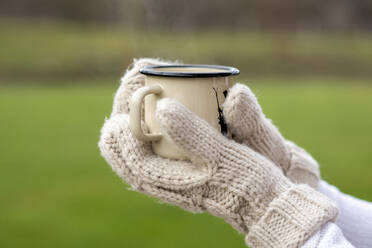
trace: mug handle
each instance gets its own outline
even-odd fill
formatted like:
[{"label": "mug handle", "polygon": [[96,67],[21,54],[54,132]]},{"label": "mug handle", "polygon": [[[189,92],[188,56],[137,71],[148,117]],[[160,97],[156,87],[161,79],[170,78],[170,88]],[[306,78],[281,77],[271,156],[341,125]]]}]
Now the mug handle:
[{"label": "mug handle", "polygon": [[129,124],[130,129],[136,138],[142,141],[156,141],[161,140],[162,134],[145,134],[141,127],[141,122],[142,104],[144,97],[150,94],[158,94],[162,93],[162,89],[160,85],[151,85],[149,86],[141,87],[134,92],[131,99],[129,104],[130,108],[130,114],[129,112],[130,117]]}]

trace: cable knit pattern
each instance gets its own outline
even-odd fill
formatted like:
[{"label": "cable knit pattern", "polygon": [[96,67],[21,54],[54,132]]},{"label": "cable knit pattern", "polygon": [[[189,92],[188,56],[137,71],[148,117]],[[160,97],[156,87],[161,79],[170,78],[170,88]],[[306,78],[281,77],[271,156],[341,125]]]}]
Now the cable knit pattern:
[{"label": "cable knit pattern", "polygon": [[[207,212],[224,219],[240,232],[246,234],[246,243],[252,247],[299,247],[315,230],[328,221],[334,220],[337,214],[337,208],[324,196],[305,185],[295,185],[283,175],[282,170],[273,163],[281,164],[287,173],[294,164],[306,166],[300,156],[296,156],[289,144],[283,144],[279,131],[274,139],[260,123],[261,119],[257,117],[262,112],[258,104],[247,104],[251,107],[243,111],[240,106],[240,101],[238,97],[228,97],[228,107],[234,114],[230,114],[230,120],[236,120],[239,127],[250,127],[246,130],[255,130],[257,141],[263,149],[258,153],[247,146],[228,139],[223,136],[206,122],[192,113],[181,104],[171,99],[164,99],[158,102],[156,117],[161,125],[164,134],[170,136],[178,147],[187,153],[190,160],[172,160],[158,156],[152,151],[151,144],[137,140],[129,130],[129,100],[133,92],[144,84],[144,77],[139,73],[139,69],[147,65],[156,65],[172,63],[153,59],[134,60],[132,68],[127,71],[115,96],[112,114],[102,127],[99,145],[102,155],[115,172],[135,190],[195,213]],[[250,113],[254,121],[241,124],[246,118],[235,118],[238,113],[244,114]],[[240,94],[235,86],[228,95],[233,96],[235,91]],[[279,150],[272,150],[273,144],[277,146]],[[146,126],[143,122],[143,127],[146,132]]]},{"label": "cable knit pattern", "polygon": [[[249,88],[240,84],[236,84],[230,91],[224,105],[224,114],[230,130],[234,133],[234,139],[247,145],[258,152],[267,157],[282,168],[287,176],[295,183],[305,183],[316,189],[320,176],[317,162],[304,150],[296,146],[295,144],[285,140],[275,126],[265,117],[259,104],[256,98]],[[120,87],[115,95],[113,107],[112,116],[119,113],[129,113],[129,101],[134,91],[143,86],[145,82],[145,77],[138,71],[142,68],[149,65],[162,65],[180,63],[177,61],[168,61],[151,58],[145,58],[141,59],[135,59],[122,78]]]},{"label": "cable knit pattern", "polygon": [[269,160],[245,145],[241,145],[223,136],[205,121],[192,113],[181,104],[172,99],[164,99],[158,102],[156,116],[164,132],[171,137],[177,146],[184,150],[189,157],[191,161],[180,161],[161,158],[152,152],[150,144],[139,141],[130,132],[128,114],[116,114],[106,121],[102,129],[99,145],[102,155],[111,166],[113,170],[136,190],[160,199],[165,202],[179,206],[191,212],[207,212],[224,219],[240,232],[247,234],[247,244],[253,247],[299,247],[318,228],[326,222],[334,219],[337,214],[337,210],[334,205],[321,194],[304,185],[294,185],[283,175],[282,171]]},{"label": "cable knit pattern", "polygon": [[229,128],[233,135],[235,140],[248,146],[270,159],[276,164],[282,168],[287,177],[296,183],[305,183],[316,189],[319,179],[319,171],[317,162],[304,150],[298,147],[294,144],[284,139],[277,128],[272,124],[271,120],[266,118],[255,96],[249,88],[241,84],[236,84],[229,92],[223,107],[224,115]]}]

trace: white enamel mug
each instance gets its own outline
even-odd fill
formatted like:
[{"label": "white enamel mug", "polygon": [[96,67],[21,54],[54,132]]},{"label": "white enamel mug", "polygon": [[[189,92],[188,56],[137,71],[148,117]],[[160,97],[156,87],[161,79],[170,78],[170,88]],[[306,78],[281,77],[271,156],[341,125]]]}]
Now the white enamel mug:
[{"label": "white enamel mug", "polygon": [[[239,70],[232,67],[212,65],[165,65],[161,66],[148,66],[139,71],[146,76],[145,81],[145,86],[137,90],[133,95],[130,102],[130,129],[137,139],[144,141],[151,141],[153,150],[157,154],[167,158],[185,160],[188,156],[179,148],[172,141],[166,134],[161,133],[160,125],[156,119],[155,114],[157,101],[163,98],[174,98],[185,106],[194,113],[205,120],[224,135],[229,135],[228,129],[223,116],[221,108],[228,91],[232,84],[230,80],[230,76],[239,74]],[[148,128],[149,133],[144,133],[141,127],[142,111],[142,104],[144,101],[144,121]]]}]

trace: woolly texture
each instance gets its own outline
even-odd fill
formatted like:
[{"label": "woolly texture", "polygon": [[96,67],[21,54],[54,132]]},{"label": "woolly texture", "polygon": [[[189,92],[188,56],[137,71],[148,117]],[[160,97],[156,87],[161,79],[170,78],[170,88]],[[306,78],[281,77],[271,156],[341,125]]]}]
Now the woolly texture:
[{"label": "woolly texture", "polygon": [[160,199],[164,202],[174,205],[195,213],[206,211],[224,219],[240,232],[246,234],[246,243],[252,247],[298,247],[322,225],[328,221],[334,220],[337,214],[337,208],[327,198],[305,185],[298,185],[294,184],[284,176],[282,170],[271,161],[247,146],[238,143],[223,136],[205,121],[195,115],[177,101],[170,99],[164,99],[158,102],[156,117],[161,125],[164,134],[169,135],[178,147],[184,150],[190,159],[186,161],[172,160],[158,156],[152,151],[151,143],[139,141],[134,137],[129,128],[129,107],[128,102],[132,93],[143,84],[143,77],[138,74],[138,70],[145,65],[151,64],[166,63],[148,58],[135,62],[133,68],[127,72],[115,97],[113,110],[110,119],[106,120],[101,130],[99,145],[102,155],[110,165],[115,172],[135,190]]},{"label": "woolly texture", "polygon": [[296,185],[292,183],[283,175],[282,171],[269,160],[247,147],[227,139],[205,121],[195,115],[179,103],[171,99],[164,99],[159,102],[157,109],[156,116],[164,132],[172,138],[176,145],[185,151],[191,161],[179,161],[162,158],[152,152],[150,144],[139,141],[131,133],[129,127],[129,118],[127,114],[116,114],[106,121],[102,129],[99,145],[102,155],[111,166],[113,170],[136,190],[158,198],[165,202],[179,206],[191,212],[209,212],[216,216],[223,218],[237,230],[247,235],[246,243],[253,247],[299,247],[316,230],[323,224],[335,218],[337,214],[337,208],[324,196],[305,185]]},{"label": "woolly texture", "polygon": [[[230,91],[223,107],[224,115],[230,130],[235,135],[235,140],[246,145],[265,156],[281,167],[286,175],[292,182],[299,183],[305,183],[316,189],[320,176],[317,162],[304,150],[300,148],[293,143],[284,139],[278,130],[264,114],[255,96],[249,88],[241,84],[236,84]],[[113,110],[111,116],[120,113],[129,113],[129,101],[134,91],[145,85],[145,76],[138,71],[144,67],[150,65],[165,65],[169,64],[180,63],[179,61],[168,61],[151,58],[143,58],[141,59],[135,59],[124,75],[121,79],[121,84],[114,98]]]},{"label": "woolly texture", "polygon": [[300,148],[293,143],[285,140],[282,136],[277,128],[272,124],[271,120],[266,118],[255,96],[249,88],[241,84],[237,84],[232,87],[223,106],[224,115],[229,128],[233,135],[235,140],[248,146],[265,156],[281,167],[286,175],[292,182],[299,183],[305,183],[316,189],[320,176],[317,162],[304,150]]}]

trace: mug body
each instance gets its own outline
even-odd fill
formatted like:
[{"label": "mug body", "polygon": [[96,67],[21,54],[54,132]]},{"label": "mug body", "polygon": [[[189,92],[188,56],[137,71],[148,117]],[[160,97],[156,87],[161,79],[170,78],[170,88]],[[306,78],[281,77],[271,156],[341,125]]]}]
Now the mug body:
[{"label": "mug body", "polygon": [[[161,94],[152,94],[145,97],[144,104],[144,119],[150,133],[162,133],[163,137],[158,141],[153,141],[152,145],[154,152],[164,157],[175,159],[187,159],[187,155],[173,143],[173,142],[161,129],[160,125],[155,116],[157,101],[164,98],[174,98],[223,134],[228,135],[227,125],[224,121],[222,110],[222,104],[224,103],[228,90],[232,85],[231,81],[229,76],[224,74],[215,74],[220,71],[212,68],[191,68],[187,67],[182,67],[160,68],[159,72],[170,72],[181,73],[178,77],[173,74],[159,75],[146,75],[146,86],[156,85],[160,85],[162,89]],[[181,76],[188,72],[188,76]]]}]

